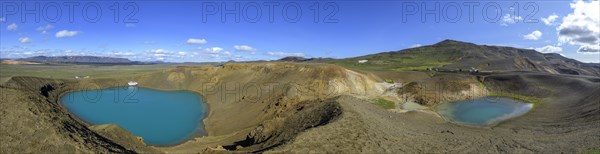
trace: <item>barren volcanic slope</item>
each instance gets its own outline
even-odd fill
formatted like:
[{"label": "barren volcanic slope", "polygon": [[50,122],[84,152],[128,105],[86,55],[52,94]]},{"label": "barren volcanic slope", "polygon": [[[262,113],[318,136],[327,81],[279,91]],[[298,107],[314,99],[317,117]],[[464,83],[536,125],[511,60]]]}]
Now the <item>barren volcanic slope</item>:
[{"label": "barren volcanic slope", "polygon": [[[77,79],[55,79],[6,75],[9,79],[0,85],[2,96],[0,104],[0,153],[34,152],[137,153],[185,153],[254,152],[277,153],[299,152],[366,153],[436,153],[440,152],[461,153],[547,153],[552,152],[585,153],[600,150],[600,80],[595,67],[554,55],[541,54],[534,51],[505,47],[482,46],[454,41],[445,41],[438,44],[391,53],[384,53],[342,60],[320,59],[325,61],[342,65],[296,62],[273,62],[229,63],[217,66],[180,66],[141,75]],[[141,87],[165,90],[190,90],[200,93],[208,105],[209,113],[203,121],[208,136],[197,137],[179,145],[167,147],[146,146],[142,140],[116,125],[90,125],[71,114],[58,102],[63,94],[77,90],[106,88],[125,85],[129,81],[137,81]],[[452,101],[486,96],[497,96],[510,97],[533,103],[535,107],[524,115],[489,127],[470,127],[450,123],[439,117],[433,109],[436,105]],[[495,72],[487,74],[475,74],[438,71],[407,71],[403,69],[437,68],[458,69],[472,65]],[[406,103],[422,104],[427,109],[419,110],[406,110],[400,107]],[[361,65],[355,62],[359,59],[369,59],[368,63]],[[427,88],[436,84],[436,89]],[[473,60],[488,57],[480,61]]]}]

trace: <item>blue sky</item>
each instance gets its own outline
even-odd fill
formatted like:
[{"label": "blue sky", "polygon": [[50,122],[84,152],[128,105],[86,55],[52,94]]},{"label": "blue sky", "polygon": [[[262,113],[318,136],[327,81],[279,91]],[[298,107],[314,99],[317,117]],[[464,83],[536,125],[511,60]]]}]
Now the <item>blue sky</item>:
[{"label": "blue sky", "polygon": [[435,43],[445,39],[451,39],[481,44],[509,46],[534,49],[543,52],[555,52],[585,62],[600,62],[600,23],[598,15],[599,1],[482,1],[342,1],[225,1],[134,1],[130,3],[118,1],[40,1],[36,2],[0,1],[0,58],[20,58],[41,55],[51,56],[72,55],[86,55],[122,57],[143,61],[157,60],[175,62],[191,61],[264,60],[278,59],[284,56],[325,57],[343,58],[396,50]]}]

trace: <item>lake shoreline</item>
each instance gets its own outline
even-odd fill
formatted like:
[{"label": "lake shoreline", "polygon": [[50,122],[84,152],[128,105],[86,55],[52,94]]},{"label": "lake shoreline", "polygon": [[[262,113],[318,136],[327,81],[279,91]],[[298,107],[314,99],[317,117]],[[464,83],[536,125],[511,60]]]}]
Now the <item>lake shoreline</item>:
[{"label": "lake shoreline", "polygon": [[433,107],[436,112],[445,120],[451,123],[468,126],[488,128],[492,128],[505,121],[525,115],[529,111],[533,108],[533,103],[529,103],[524,101],[507,97],[489,96],[459,101],[456,101],[440,104]]},{"label": "lake shoreline", "polygon": [[[151,88],[137,87],[133,90],[131,86],[114,86],[116,87],[87,89],[83,90],[71,90],[60,95],[59,99],[60,105],[76,118],[90,126],[105,124],[111,124],[118,125],[125,129],[129,132],[137,134],[136,136],[144,138],[144,142],[151,146],[160,147],[169,147],[176,146],[199,137],[207,136],[203,121],[208,113],[207,104],[203,102],[204,98],[195,91],[185,90],[164,90]],[[168,118],[163,122],[170,123],[178,123],[189,128],[189,122],[180,123],[172,120],[182,121],[189,118],[179,118],[168,120],[171,116],[197,115],[199,119],[191,132],[187,133],[183,132],[170,132],[169,134],[181,134],[181,140],[166,136],[162,133],[149,133],[152,134],[160,134],[162,135],[156,136],[154,140],[158,139],[157,137],[173,140],[173,143],[167,143],[172,141],[160,141],[165,143],[156,143],[148,142],[149,137],[139,133],[146,131],[157,130],[158,128],[165,129],[185,130],[185,127],[180,128],[176,125],[163,125],[168,127],[149,127],[142,125],[134,124],[137,123],[144,123],[135,119],[139,116],[138,112],[142,114],[148,114],[155,117],[153,121],[158,123],[161,119]],[[199,102],[199,104],[194,105],[200,108],[196,111],[192,108],[185,107],[185,110],[179,109],[175,109],[179,112],[163,111],[183,107],[182,105],[191,103],[193,102]],[[180,104],[177,106],[163,103],[172,103],[174,97],[178,102],[183,101],[189,98],[192,102]],[[86,118],[97,117],[105,117],[97,120],[105,121],[108,120],[114,122],[95,122],[86,120]],[[93,102],[89,102],[89,95],[87,90],[93,90],[97,93],[93,97]],[[84,111],[86,110],[72,111],[77,107],[94,108],[94,110]],[[92,104],[70,104],[71,107],[66,103],[70,101],[77,102],[87,102]],[[114,114],[107,115],[102,114],[103,110],[117,110],[110,112]],[[151,110],[161,110],[162,115],[157,115]],[[135,120],[133,123],[127,121],[123,127],[119,124],[128,120]],[[174,96],[162,97],[159,93],[163,93]],[[149,103],[142,106],[135,103]],[[117,115],[131,117],[124,119]],[[134,114],[135,116],[127,116],[127,114]],[[111,120],[111,117],[119,119]],[[157,125],[157,123],[153,123],[150,125]],[[163,106],[158,108],[156,105]],[[200,113],[191,113],[192,111]],[[159,99],[167,99],[162,101]],[[168,116],[163,114],[169,114]],[[80,116],[87,115],[83,117]]]}]

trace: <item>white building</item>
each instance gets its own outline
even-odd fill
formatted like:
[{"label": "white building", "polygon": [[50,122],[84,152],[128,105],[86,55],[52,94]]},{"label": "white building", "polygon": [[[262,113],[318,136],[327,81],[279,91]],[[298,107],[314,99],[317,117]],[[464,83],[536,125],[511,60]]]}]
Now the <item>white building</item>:
[{"label": "white building", "polygon": [[479,71],[479,70],[473,67],[470,67],[472,68],[468,71],[471,73],[478,73]]},{"label": "white building", "polygon": [[358,63],[364,63],[368,62],[368,60],[359,60]]},{"label": "white building", "polygon": [[134,81],[133,81],[129,81],[128,84],[130,86],[135,86],[139,83]]}]

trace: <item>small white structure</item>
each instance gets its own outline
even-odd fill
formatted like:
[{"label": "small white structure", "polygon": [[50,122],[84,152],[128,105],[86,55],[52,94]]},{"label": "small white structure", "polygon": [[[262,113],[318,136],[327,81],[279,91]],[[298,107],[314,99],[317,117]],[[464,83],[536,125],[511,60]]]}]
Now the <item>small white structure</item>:
[{"label": "small white structure", "polygon": [[368,62],[368,60],[358,60],[358,63],[364,63]]},{"label": "small white structure", "polygon": [[479,70],[473,67],[470,67],[472,68],[468,71],[471,73],[478,73],[479,71]]},{"label": "small white structure", "polygon": [[74,76],[75,79],[85,79],[90,78],[90,76]]},{"label": "small white structure", "polygon": [[130,86],[135,86],[139,83],[134,81],[133,81],[129,81],[128,84]]}]

